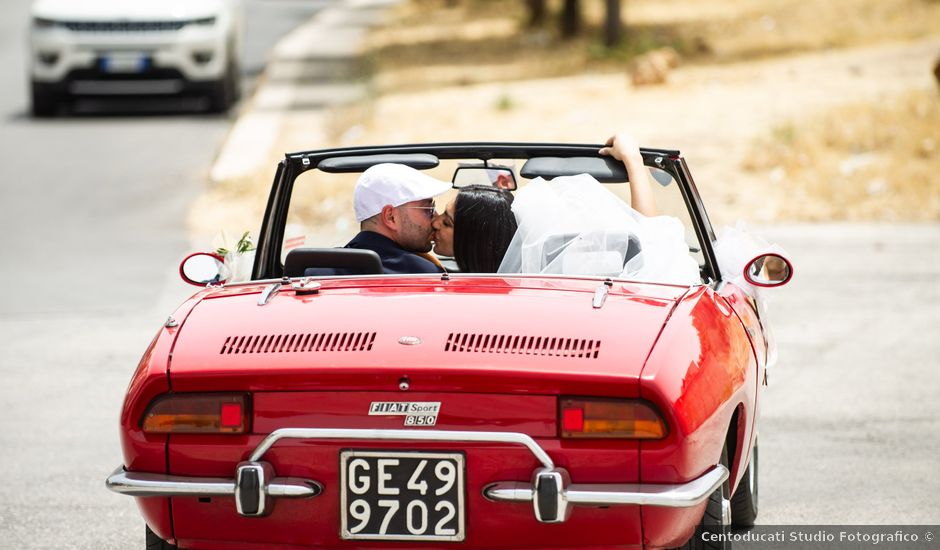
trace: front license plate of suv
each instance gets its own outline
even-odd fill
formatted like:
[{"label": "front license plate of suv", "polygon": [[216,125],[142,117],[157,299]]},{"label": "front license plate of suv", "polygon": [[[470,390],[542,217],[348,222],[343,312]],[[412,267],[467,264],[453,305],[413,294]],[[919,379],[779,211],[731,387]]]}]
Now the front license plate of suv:
[{"label": "front license plate of suv", "polygon": [[150,59],[146,54],[139,52],[113,52],[102,56],[100,60],[100,66],[103,71],[107,73],[114,73],[135,74],[145,72],[149,67],[150,63]]},{"label": "front license plate of suv", "polygon": [[340,453],[341,487],[341,538],[348,539],[429,541],[463,541],[465,536],[465,499],[464,454],[456,453],[344,450]]}]

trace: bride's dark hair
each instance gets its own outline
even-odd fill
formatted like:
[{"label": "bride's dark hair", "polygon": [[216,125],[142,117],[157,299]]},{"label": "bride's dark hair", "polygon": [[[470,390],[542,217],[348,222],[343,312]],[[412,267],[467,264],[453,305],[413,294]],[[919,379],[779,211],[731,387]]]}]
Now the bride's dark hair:
[{"label": "bride's dark hair", "polygon": [[516,219],[510,208],[514,197],[509,191],[485,185],[473,185],[461,189],[456,198],[454,222],[454,256],[460,271],[474,273],[496,273],[517,228]]}]

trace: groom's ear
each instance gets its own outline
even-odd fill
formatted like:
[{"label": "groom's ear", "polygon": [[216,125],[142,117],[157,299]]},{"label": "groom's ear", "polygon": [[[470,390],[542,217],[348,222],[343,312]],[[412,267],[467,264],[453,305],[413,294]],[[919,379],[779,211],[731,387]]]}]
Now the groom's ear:
[{"label": "groom's ear", "polygon": [[396,208],[390,205],[385,205],[379,214],[379,218],[382,225],[392,229],[397,229],[399,224],[398,212]]}]

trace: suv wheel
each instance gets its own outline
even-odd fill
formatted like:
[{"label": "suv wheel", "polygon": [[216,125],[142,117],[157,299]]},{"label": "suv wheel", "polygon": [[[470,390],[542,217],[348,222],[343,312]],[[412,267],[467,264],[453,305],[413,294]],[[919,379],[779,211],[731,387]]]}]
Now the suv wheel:
[{"label": "suv wheel", "polygon": [[240,73],[237,62],[234,60],[231,48],[229,51],[230,60],[223,78],[213,84],[212,89],[209,94],[209,111],[217,113],[223,113],[228,111],[231,107],[240,97]]},{"label": "suv wheel", "polygon": [[46,118],[55,116],[58,110],[59,102],[59,95],[45,90],[33,82],[31,90],[31,112],[34,117],[41,118]]}]

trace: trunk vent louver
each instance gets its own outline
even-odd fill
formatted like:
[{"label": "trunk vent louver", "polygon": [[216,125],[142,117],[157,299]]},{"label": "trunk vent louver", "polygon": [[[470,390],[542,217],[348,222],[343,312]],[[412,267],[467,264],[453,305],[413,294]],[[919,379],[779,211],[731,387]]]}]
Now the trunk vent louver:
[{"label": "trunk vent louver", "polygon": [[367,351],[371,350],[376,336],[376,332],[351,332],[349,333],[326,333],[282,334],[242,336],[227,336],[219,354],[273,353],[306,352],[340,352]]},{"label": "trunk vent louver", "polygon": [[579,358],[590,358],[594,359],[598,357],[601,341],[575,338],[545,337],[489,334],[449,333],[444,352],[486,353],[496,353],[526,355],[551,356]]}]

